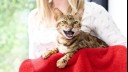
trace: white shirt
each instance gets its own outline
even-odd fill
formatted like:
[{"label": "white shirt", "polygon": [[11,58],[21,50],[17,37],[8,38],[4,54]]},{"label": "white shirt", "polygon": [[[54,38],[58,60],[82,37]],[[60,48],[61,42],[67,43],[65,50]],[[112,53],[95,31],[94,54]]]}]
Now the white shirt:
[{"label": "white shirt", "polygon": [[[109,45],[111,46],[114,45],[122,45],[127,46],[127,42],[125,37],[122,35],[120,31],[115,24],[112,18],[106,10],[101,6],[95,3],[91,2],[86,2],[85,4],[83,17],[82,20],[82,30],[86,32],[88,32],[95,36],[96,36],[104,41]],[[56,28],[47,28],[41,24],[37,21],[36,22],[35,16],[37,12],[36,8],[35,10],[32,11],[29,16],[28,21],[28,26],[29,42],[29,58],[33,59],[34,58],[40,57],[43,52],[49,49],[51,49],[57,46],[55,45],[56,37],[57,33]]]}]

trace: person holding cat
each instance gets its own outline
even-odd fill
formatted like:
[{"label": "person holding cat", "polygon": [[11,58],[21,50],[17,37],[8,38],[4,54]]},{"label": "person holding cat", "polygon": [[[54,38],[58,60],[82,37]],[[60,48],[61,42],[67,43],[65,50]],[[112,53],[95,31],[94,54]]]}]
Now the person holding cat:
[{"label": "person holding cat", "polygon": [[92,35],[97,37],[105,42],[110,46],[116,45],[120,45],[127,46],[127,42],[125,37],[122,35],[120,31],[117,27],[112,18],[106,10],[101,6],[97,4],[92,2],[88,2],[85,0],[49,0],[36,0],[37,4],[37,8],[32,11],[29,16],[28,22],[28,26],[29,42],[29,58],[32,59],[37,58],[41,56],[42,52],[44,52],[51,49],[56,47],[55,43],[56,39],[57,31],[56,32],[56,27],[54,17],[54,9],[56,8],[58,9],[65,15],[71,14],[72,15],[76,14],[79,10],[83,9],[82,16],[82,20],[81,25],[82,23],[81,29],[82,31],[90,33]]}]

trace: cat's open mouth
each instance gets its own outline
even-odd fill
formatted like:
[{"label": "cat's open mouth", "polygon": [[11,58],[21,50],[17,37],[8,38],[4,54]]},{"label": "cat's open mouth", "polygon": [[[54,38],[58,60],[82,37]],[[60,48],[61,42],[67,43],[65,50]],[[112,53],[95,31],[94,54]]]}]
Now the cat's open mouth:
[{"label": "cat's open mouth", "polygon": [[65,31],[63,30],[65,34],[68,38],[72,38],[74,34],[74,32],[72,31]]}]

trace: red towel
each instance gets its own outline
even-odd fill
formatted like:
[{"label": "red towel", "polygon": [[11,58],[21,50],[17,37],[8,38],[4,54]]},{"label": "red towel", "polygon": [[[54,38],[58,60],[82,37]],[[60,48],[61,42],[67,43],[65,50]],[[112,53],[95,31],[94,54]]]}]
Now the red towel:
[{"label": "red towel", "polygon": [[63,56],[64,55],[60,53],[54,54],[52,56],[45,60],[41,57],[36,59],[28,59],[22,62],[22,63],[19,69],[19,72],[126,72],[127,70],[127,51],[126,47],[122,46],[111,46],[107,48],[84,48],[75,53],[75,54],[69,61],[66,67],[62,69],[57,68],[56,65],[57,60]]}]

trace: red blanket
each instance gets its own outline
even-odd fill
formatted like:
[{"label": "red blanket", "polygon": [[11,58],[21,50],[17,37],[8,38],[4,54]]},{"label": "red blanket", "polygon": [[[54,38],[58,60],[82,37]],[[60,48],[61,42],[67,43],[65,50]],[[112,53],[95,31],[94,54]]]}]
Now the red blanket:
[{"label": "red blanket", "polygon": [[111,46],[107,48],[92,48],[88,49],[90,48],[85,48],[78,51],[69,61],[67,65],[64,69],[60,69],[56,67],[56,62],[59,58],[63,56],[63,54],[59,53],[53,55],[49,58],[45,60],[42,58],[41,57],[36,59],[28,59],[22,62],[22,63],[19,69],[19,72],[126,72],[127,70],[127,58],[126,60],[127,53],[127,49],[123,46]]}]

